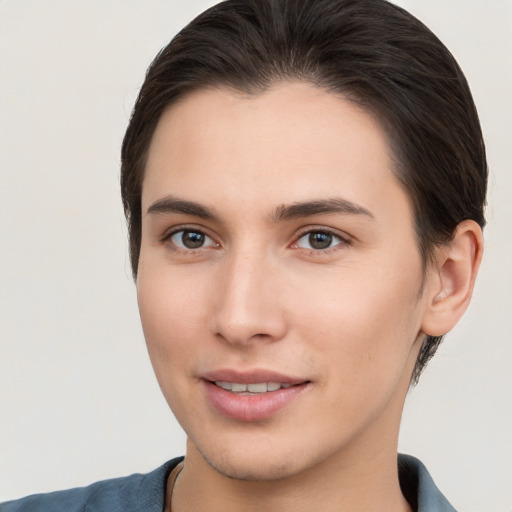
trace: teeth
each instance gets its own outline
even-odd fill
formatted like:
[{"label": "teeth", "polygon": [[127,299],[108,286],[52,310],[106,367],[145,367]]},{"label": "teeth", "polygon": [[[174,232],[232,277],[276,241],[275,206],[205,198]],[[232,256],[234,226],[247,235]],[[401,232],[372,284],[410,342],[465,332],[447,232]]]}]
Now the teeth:
[{"label": "teeth", "polygon": [[291,387],[292,385],[288,383],[268,382],[246,384],[242,383],[238,383],[219,381],[215,381],[215,384],[222,389],[236,393],[243,394],[257,394],[264,393],[268,391],[276,391],[282,388],[286,389]]},{"label": "teeth", "polygon": [[215,381],[215,384],[219,387],[226,390],[231,390],[231,383],[227,382],[217,381]]},{"label": "teeth", "polygon": [[279,383],[273,382],[269,382],[268,384],[267,382],[267,387],[268,391],[275,391],[281,388],[286,386]]},{"label": "teeth", "polygon": [[267,383],[256,383],[254,384],[248,384],[247,387],[247,391],[251,392],[252,393],[260,393],[265,392],[268,390],[267,385]]}]

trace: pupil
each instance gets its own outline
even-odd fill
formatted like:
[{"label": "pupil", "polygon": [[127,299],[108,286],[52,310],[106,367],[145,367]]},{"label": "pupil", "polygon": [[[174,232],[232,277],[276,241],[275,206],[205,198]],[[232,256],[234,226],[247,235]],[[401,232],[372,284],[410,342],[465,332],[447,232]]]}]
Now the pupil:
[{"label": "pupil", "polygon": [[317,249],[325,249],[329,247],[332,243],[332,235],[325,233],[318,232],[316,233],[311,233],[309,236],[309,241],[312,248]]},{"label": "pupil", "polygon": [[185,247],[192,249],[198,248],[202,246],[204,242],[204,235],[201,233],[185,231],[182,236],[182,241]]}]

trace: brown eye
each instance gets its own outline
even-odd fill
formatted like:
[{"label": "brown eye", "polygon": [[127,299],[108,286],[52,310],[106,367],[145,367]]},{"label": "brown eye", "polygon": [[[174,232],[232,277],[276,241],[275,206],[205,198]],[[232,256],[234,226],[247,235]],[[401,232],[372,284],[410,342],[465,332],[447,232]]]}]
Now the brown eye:
[{"label": "brown eye", "polygon": [[313,231],[305,233],[298,241],[296,246],[307,249],[311,249],[319,251],[325,250],[336,246],[341,244],[345,241],[339,236],[334,234],[327,231]]},{"label": "brown eye", "polygon": [[181,230],[174,233],[169,239],[178,247],[184,249],[199,249],[205,247],[216,246],[213,240],[205,234],[199,231],[187,230]]},{"label": "brown eye", "polygon": [[331,246],[333,239],[332,235],[326,233],[322,233],[313,233],[309,234],[308,239],[309,243],[312,248],[317,250],[326,249]]}]

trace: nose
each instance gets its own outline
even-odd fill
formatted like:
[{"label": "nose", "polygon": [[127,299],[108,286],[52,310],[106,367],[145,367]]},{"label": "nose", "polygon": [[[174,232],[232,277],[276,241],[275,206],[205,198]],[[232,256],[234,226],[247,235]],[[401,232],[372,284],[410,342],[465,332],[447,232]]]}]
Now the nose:
[{"label": "nose", "polygon": [[260,254],[244,255],[240,254],[233,256],[223,263],[224,267],[219,276],[220,284],[215,295],[215,302],[210,327],[214,335],[234,345],[244,346],[248,343],[258,340],[272,342],[283,338],[286,332],[286,326],[285,309],[282,303],[281,283],[276,266],[267,261]]}]

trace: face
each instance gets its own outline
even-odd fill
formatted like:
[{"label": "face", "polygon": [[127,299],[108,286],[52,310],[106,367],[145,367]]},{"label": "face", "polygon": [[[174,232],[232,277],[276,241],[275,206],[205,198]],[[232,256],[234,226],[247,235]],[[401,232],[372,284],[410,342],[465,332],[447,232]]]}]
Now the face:
[{"label": "face", "polygon": [[320,465],[345,464],[388,449],[396,453],[396,440],[402,405],[422,338],[421,325],[427,302],[419,291],[426,286],[408,197],[393,174],[386,136],[374,119],[344,99],[303,83],[282,83],[260,95],[247,97],[224,89],[197,91],[169,109],[161,118],[150,147],[142,195],[142,240],[137,287],[140,311],[151,360],[164,395],[189,438],[187,457],[198,457],[220,473],[242,479],[272,479],[290,476]]}]

